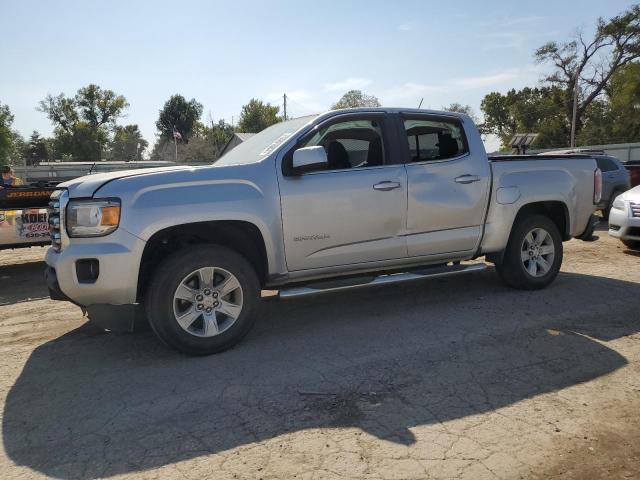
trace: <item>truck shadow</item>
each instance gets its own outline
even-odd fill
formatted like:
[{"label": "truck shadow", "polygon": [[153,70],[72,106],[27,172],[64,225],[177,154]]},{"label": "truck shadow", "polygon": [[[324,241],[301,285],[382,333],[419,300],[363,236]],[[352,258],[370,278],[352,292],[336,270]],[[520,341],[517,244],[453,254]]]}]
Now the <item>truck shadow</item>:
[{"label": "truck shadow", "polygon": [[39,298],[48,298],[48,291],[45,282],[42,280],[46,264],[42,261],[35,261],[33,262],[4,265],[0,265],[0,305],[5,305],[18,303]]},{"label": "truck shadow", "polygon": [[409,446],[416,441],[411,428],[489,412],[544,393],[557,391],[610,373],[628,364],[624,357],[606,346],[606,342],[640,331],[640,319],[637,313],[638,284],[599,277],[563,273],[552,287],[542,292],[518,292],[501,286],[491,271],[468,276],[305,299],[265,304],[263,317],[247,340],[231,351],[205,358],[188,358],[165,349],[148,333],[133,335],[97,335],[86,325],[35,349],[7,397],[2,426],[4,449],[13,462],[57,478],[87,479],[140,471],[267,440],[306,429],[326,427],[356,427],[374,436]]}]

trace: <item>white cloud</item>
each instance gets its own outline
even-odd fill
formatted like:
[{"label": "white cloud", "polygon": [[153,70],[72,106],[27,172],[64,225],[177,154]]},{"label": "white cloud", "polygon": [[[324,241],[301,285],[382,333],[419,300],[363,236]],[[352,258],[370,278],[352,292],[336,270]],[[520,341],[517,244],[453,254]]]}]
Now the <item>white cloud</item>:
[{"label": "white cloud", "polygon": [[404,23],[398,26],[398,30],[403,31],[409,31],[413,29],[414,28],[412,23]]},{"label": "white cloud", "polygon": [[491,90],[501,91],[507,88],[518,88],[527,84],[532,84],[539,75],[539,68],[532,66],[525,66],[520,68],[507,69],[478,76],[459,77],[440,84],[424,84],[412,82],[406,82],[377,93],[383,105],[388,106],[418,106],[420,100],[424,98],[423,107],[430,108],[437,108],[441,106],[468,96],[475,95],[477,90],[487,93]]},{"label": "white cloud", "polygon": [[539,22],[547,17],[536,15],[529,15],[529,16],[509,18],[498,22],[497,26],[501,27],[505,27],[517,25],[525,25]]},{"label": "white cloud", "polygon": [[406,82],[404,84],[390,88],[385,91],[381,92],[381,97],[384,105],[392,106],[401,103],[410,99],[413,100],[418,99],[418,102],[422,96],[438,93],[443,93],[447,91],[449,87],[443,86],[426,84],[422,84],[411,82]]},{"label": "white cloud", "polygon": [[362,89],[368,86],[372,83],[372,80],[365,78],[348,77],[349,78],[333,83],[329,83],[324,85],[324,90],[329,92],[340,91],[357,90]]},{"label": "white cloud", "polygon": [[490,33],[480,36],[487,42],[482,46],[485,50],[508,49],[523,49],[526,44],[527,37],[525,34],[518,32],[493,32],[495,33]]},{"label": "white cloud", "polygon": [[380,93],[385,105],[392,105],[401,103],[407,101],[419,101],[423,97],[427,97],[436,94],[445,94],[465,91],[483,88],[495,87],[507,83],[512,82],[527,71],[526,69],[522,71],[515,69],[511,69],[501,72],[480,76],[466,77],[462,77],[454,79],[447,83],[439,84],[424,84],[409,82],[396,86],[390,88]]},{"label": "white cloud", "polygon": [[515,70],[508,70],[495,74],[482,76],[468,77],[461,78],[454,80],[453,84],[463,89],[473,89],[490,87],[514,80],[518,77],[518,72]]}]

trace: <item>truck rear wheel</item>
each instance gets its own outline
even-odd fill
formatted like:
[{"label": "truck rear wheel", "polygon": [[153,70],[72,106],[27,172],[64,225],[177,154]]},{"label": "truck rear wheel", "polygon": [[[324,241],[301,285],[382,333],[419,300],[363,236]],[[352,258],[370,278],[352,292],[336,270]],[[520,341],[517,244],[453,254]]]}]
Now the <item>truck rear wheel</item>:
[{"label": "truck rear wheel", "polygon": [[148,318],[153,330],[162,341],[174,349],[190,355],[207,355],[223,351],[238,343],[248,332],[253,325],[260,298],[260,285],[256,272],[248,261],[233,250],[218,245],[196,245],[172,255],[157,269],[147,291],[145,306]]},{"label": "truck rear wheel", "polygon": [[518,219],[513,229],[502,262],[496,265],[496,269],[501,278],[510,286],[519,289],[532,290],[544,288],[552,282],[559,272],[563,256],[563,247],[560,233],[555,223],[542,214]]}]

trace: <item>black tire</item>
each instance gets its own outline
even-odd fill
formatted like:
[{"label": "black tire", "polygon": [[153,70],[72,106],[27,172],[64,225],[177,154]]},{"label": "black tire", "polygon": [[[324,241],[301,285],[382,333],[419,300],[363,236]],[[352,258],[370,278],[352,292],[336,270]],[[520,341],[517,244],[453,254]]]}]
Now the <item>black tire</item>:
[{"label": "black tire", "polygon": [[[237,344],[249,331],[254,324],[260,301],[260,285],[258,277],[252,265],[243,257],[229,248],[216,245],[195,245],[184,249],[167,258],[156,270],[147,290],[145,301],[145,309],[152,329],[165,344],[183,353],[200,356],[221,352]],[[229,328],[214,336],[208,337],[197,336],[184,330],[179,324],[174,314],[174,294],[184,278],[193,272],[204,267],[217,267],[232,273],[237,279],[242,291],[242,308],[239,315]]]},{"label": "black tire", "polygon": [[632,250],[640,250],[640,241],[628,240],[622,240],[622,243],[628,248]]},{"label": "black tire", "polygon": [[[544,215],[533,215],[517,219],[513,227],[511,235],[501,263],[496,264],[496,270],[503,281],[508,285],[514,288],[526,290],[535,290],[545,288],[555,279],[561,267],[563,254],[563,247],[561,235],[555,223]],[[521,257],[521,249],[526,235],[533,230],[542,227],[553,239],[554,257],[549,269],[544,275],[534,276],[527,271]]]}]

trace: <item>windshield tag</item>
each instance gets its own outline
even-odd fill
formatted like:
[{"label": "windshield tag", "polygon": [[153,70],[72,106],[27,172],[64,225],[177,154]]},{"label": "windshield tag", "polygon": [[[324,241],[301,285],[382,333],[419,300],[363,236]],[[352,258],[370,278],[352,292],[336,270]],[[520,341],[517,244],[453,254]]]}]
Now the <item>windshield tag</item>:
[{"label": "windshield tag", "polygon": [[286,132],[275,140],[275,141],[268,146],[261,152],[258,154],[261,156],[266,156],[270,154],[277,148],[281,145],[291,136],[292,132]]}]

